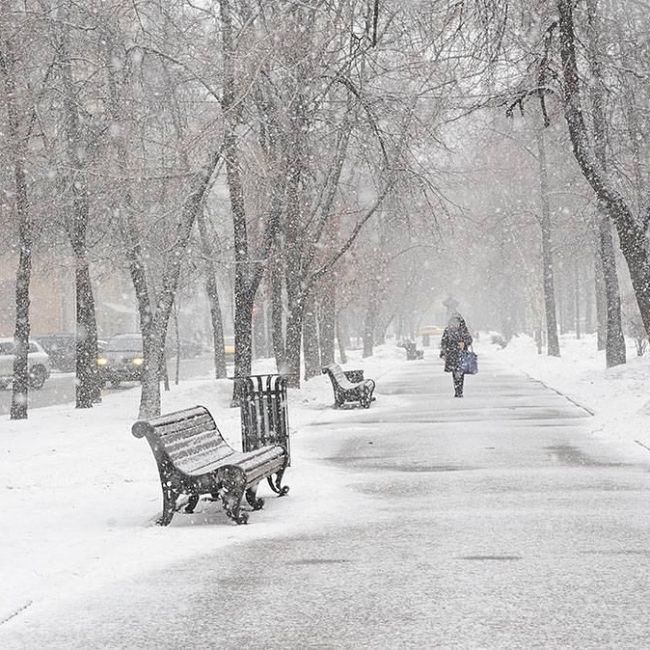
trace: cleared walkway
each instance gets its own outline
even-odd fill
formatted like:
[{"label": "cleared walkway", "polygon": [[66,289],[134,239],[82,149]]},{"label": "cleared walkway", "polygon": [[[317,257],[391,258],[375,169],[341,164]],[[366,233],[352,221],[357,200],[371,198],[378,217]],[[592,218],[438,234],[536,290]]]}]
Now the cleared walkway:
[{"label": "cleared walkway", "polygon": [[[482,358],[481,374],[467,379],[465,400],[453,400],[450,377],[442,374],[438,361],[409,362],[379,385],[380,408],[345,413],[323,410],[322,422],[299,436],[319,439],[322,461],[350,478],[349,497],[341,500],[340,522],[307,532],[239,545],[137,582],[123,584],[60,611],[56,627],[29,618],[0,637],[2,647],[165,648],[639,648],[650,646],[650,624],[647,614],[650,597],[650,477],[647,466],[633,461],[618,447],[599,440],[591,429],[589,413],[539,383],[512,374]],[[331,423],[337,422],[336,439],[331,434]]]}]

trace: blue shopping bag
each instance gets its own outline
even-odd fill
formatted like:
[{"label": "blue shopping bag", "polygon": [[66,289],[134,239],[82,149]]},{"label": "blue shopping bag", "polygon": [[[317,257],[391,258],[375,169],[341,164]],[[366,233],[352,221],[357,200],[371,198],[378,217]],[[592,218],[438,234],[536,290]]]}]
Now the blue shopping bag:
[{"label": "blue shopping bag", "polygon": [[478,374],[478,359],[477,354],[472,351],[474,350],[464,350],[461,354],[459,360],[459,370],[464,374]]}]

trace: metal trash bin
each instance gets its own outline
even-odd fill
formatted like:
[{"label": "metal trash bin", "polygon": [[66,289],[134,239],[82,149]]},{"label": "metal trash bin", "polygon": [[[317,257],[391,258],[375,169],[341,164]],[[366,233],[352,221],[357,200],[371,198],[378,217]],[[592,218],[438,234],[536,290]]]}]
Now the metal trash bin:
[{"label": "metal trash bin", "polygon": [[253,375],[249,377],[240,378],[240,401],[242,444],[243,451],[251,451],[267,445],[277,444],[283,446],[286,450],[290,466],[290,454],[288,420],[287,377],[280,375]]}]

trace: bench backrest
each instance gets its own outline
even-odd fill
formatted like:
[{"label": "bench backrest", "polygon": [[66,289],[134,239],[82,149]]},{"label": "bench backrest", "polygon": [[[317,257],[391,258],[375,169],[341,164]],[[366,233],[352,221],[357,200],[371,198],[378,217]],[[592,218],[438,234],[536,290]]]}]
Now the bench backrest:
[{"label": "bench backrest", "polygon": [[147,420],[139,420],[132,427],[132,433],[136,438],[146,437],[151,447],[159,467],[169,461],[177,468],[187,474],[199,474],[207,465],[224,460],[235,452],[223,438],[208,410],[202,406],[195,406]]},{"label": "bench backrest", "polygon": [[242,450],[251,451],[267,445],[281,445],[289,456],[288,402],[287,397],[287,377],[279,375],[256,375],[242,379],[240,408],[241,414],[242,440]]},{"label": "bench backrest", "polygon": [[333,363],[323,368],[323,372],[327,372],[332,380],[336,382],[340,387],[347,390],[348,389],[354,388],[355,384],[353,384],[349,381],[344,372],[341,368],[337,363]]}]

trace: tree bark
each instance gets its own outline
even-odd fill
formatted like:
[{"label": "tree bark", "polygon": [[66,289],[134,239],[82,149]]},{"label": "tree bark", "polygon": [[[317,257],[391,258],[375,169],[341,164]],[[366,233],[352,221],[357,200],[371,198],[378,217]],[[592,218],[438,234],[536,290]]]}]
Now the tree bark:
[{"label": "tree bark", "polygon": [[320,361],[322,367],[334,363],[335,359],[336,317],[336,287],[335,278],[330,276],[324,280],[320,303],[319,318],[320,352],[321,356]]},{"label": "tree bark", "polygon": [[557,324],[552,245],[552,225],[550,212],[548,174],[543,131],[536,130],[538,153],[540,189],[540,196],[542,212],[541,223],[542,247],[543,280],[544,298],[547,332],[547,351],[549,356],[559,357],[560,353]]},{"label": "tree bark", "polygon": [[306,381],[320,373],[320,357],[318,327],[315,306],[315,299],[312,294],[307,300],[303,318],[303,341],[305,374],[304,377]]},{"label": "tree bark", "polygon": [[283,272],[279,255],[276,251],[272,256],[270,268],[271,302],[272,337],[273,351],[276,361],[277,371],[282,374],[286,374],[286,357],[283,317]]},{"label": "tree bark", "polygon": [[579,266],[577,258],[574,258],[574,307],[575,325],[576,339],[581,339],[581,307],[580,300],[581,302],[580,279]]},{"label": "tree bark", "polygon": [[213,341],[213,352],[215,375],[216,380],[227,376],[223,324],[218,289],[216,268],[214,262],[214,252],[208,234],[204,211],[202,208],[197,215],[198,228],[203,252],[206,283],[206,291],[209,302]]},{"label": "tree bark", "polygon": [[[598,249],[602,265],[606,302],[606,366],[611,367],[626,363],[626,350],[622,322],[620,292],[612,232],[606,204],[599,198],[598,203]],[[594,155],[605,177],[608,168],[607,152],[606,99],[600,60],[600,28],[598,12],[598,0],[587,0],[587,12],[590,36],[588,47],[588,53],[592,79],[591,99],[592,103]]]},{"label": "tree bark", "polygon": [[71,214],[66,221],[68,234],[75,259],[76,307],[76,408],[90,408],[99,397],[99,378],[96,364],[97,354],[97,329],[94,299],[90,275],[87,246],[87,235],[90,211],[88,181],[85,162],[81,153],[85,144],[80,122],[69,50],[69,29],[67,10],[63,9],[60,18],[63,24],[58,46],[59,65],[63,84],[63,128],[65,135],[65,147],[69,171],[68,179],[72,202]]},{"label": "tree bark", "polygon": [[597,329],[597,349],[600,351],[605,350],[607,338],[607,299],[605,289],[605,283],[602,260],[600,252],[600,236],[598,228],[598,216],[595,214],[593,227],[594,245],[594,292],[596,309]]},{"label": "tree bark", "polygon": [[[125,254],[137,302],[140,329],[143,341],[143,372],[141,383],[143,383],[147,369],[152,362],[151,339],[151,331],[153,315],[153,300],[146,271],[145,256],[136,222],[130,183],[125,179],[123,187],[121,211],[119,209],[121,231],[125,249]],[[105,66],[107,77],[109,111],[114,124],[120,126],[114,139],[117,157],[117,167],[123,179],[129,178],[129,157],[125,136],[126,130],[120,100],[120,88],[113,60],[117,58],[109,44],[105,51]],[[169,386],[165,361],[164,372],[166,387]],[[156,399],[154,395],[152,413],[155,409]],[[156,393],[153,388],[149,387],[149,392]],[[159,366],[155,369],[159,372],[161,368]],[[143,412],[141,395],[141,413]]]},{"label": "tree bark", "polygon": [[77,330],[76,339],[76,408],[89,408],[100,398],[100,386],[96,362],[97,358],[97,330],[95,304],[87,255],[75,253],[76,315]]},{"label": "tree bark", "polygon": [[285,223],[285,272],[288,310],[286,340],[286,357],[289,387],[300,388],[301,343],[301,333],[305,301],[307,297],[303,281],[303,270],[302,258],[304,242],[304,234],[301,229],[301,203],[302,193],[301,180],[303,163],[302,158],[300,134],[302,123],[300,119],[301,110],[298,106],[294,110],[293,123],[293,139],[290,156],[288,161],[289,169],[287,187],[287,211]]},{"label": "tree bark", "polygon": [[336,316],[336,338],[338,343],[340,362],[343,364],[347,363],[346,343],[347,337],[345,336],[344,329],[340,312]]},{"label": "tree bark", "polygon": [[15,355],[13,364],[12,399],[10,410],[10,420],[26,419],[28,415],[28,351],[30,331],[30,285],[32,265],[33,226],[27,188],[25,140],[20,133],[20,120],[17,100],[13,50],[2,33],[0,47],[0,72],[3,78],[7,116],[7,130],[13,175],[15,196],[14,208],[19,231],[20,254],[16,275],[15,302],[15,327],[14,331]]},{"label": "tree bark", "polygon": [[380,289],[378,280],[373,276],[369,284],[368,299],[364,321],[363,336],[363,351],[362,356],[365,358],[373,355],[375,336],[377,325],[377,319],[379,311],[379,297]]},{"label": "tree bark", "polygon": [[[234,60],[235,50],[230,0],[220,0],[220,13],[222,22],[223,70],[223,86],[222,107],[224,114],[224,153],[233,224],[235,268],[235,377],[250,376],[252,365],[252,321],[255,296],[264,271],[264,263],[271,251],[278,227],[283,189],[283,183],[277,183],[272,192],[270,212],[265,224],[262,250],[255,261],[251,260],[249,252],[248,229],[237,134],[239,106],[236,102]],[[239,384],[235,381],[232,404],[236,406],[239,402]]]}]

